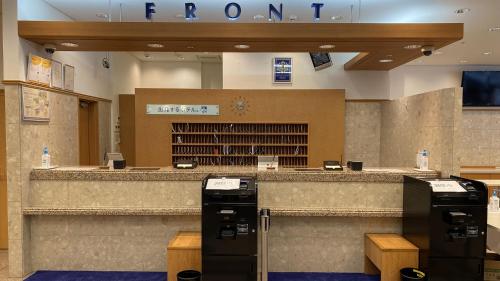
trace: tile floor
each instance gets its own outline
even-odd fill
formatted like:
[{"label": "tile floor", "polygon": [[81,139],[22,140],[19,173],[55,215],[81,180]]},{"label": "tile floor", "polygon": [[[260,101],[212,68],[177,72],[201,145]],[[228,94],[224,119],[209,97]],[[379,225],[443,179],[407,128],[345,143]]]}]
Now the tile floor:
[{"label": "tile floor", "polygon": [[5,279],[3,278],[8,278],[8,255],[7,251],[0,250],[0,280]]}]

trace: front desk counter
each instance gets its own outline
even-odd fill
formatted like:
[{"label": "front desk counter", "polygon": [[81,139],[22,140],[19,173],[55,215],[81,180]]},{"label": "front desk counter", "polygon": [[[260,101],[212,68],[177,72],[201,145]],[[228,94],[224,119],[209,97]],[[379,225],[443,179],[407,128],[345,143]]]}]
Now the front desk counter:
[{"label": "front desk counter", "polygon": [[365,233],[402,233],[403,176],[438,177],[439,172],[420,172],[405,168],[389,168],[367,169],[361,172],[347,171],[340,172],[280,170],[269,172],[257,172],[256,168],[236,167],[199,167],[193,170],[176,170],[172,168],[161,168],[157,170],[138,170],[130,169],[109,171],[91,167],[66,167],[47,170],[32,170],[28,201],[23,206],[23,215],[30,218],[31,236],[30,244],[33,269],[166,271],[166,245],[177,231],[199,231],[201,208],[201,180],[209,174],[256,176],[259,183],[259,207],[271,209],[272,216],[269,243],[269,271],[274,272],[363,272],[363,238]]}]

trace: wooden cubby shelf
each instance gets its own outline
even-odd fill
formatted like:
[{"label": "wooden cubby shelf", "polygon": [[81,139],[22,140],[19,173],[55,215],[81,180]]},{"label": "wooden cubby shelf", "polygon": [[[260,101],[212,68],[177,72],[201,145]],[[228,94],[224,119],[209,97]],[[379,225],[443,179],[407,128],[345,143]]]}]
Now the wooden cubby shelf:
[{"label": "wooden cubby shelf", "polygon": [[308,167],[308,123],[172,123],[172,161],[176,162],[180,160],[196,158],[200,165],[224,165],[253,166],[257,165],[258,156],[277,156],[281,167]]}]

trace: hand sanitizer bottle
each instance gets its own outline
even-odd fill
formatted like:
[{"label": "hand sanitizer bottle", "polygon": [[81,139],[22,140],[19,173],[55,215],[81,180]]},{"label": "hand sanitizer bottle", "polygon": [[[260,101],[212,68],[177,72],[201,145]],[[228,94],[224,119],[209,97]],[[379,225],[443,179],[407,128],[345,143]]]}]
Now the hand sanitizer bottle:
[{"label": "hand sanitizer bottle", "polygon": [[428,156],[429,154],[427,150],[423,150],[422,153],[420,164],[420,170],[427,170],[429,169],[428,162]]},{"label": "hand sanitizer bottle", "polygon": [[47,147],[44,147],[42,157],[42,168],[45,169],[49,169],[50,167],[50,157],[49,152]]},{"label": "hand sanitizer bottle", "polygon": [[500,205],[499,207],[500,200],[498,196],[497,195],[497,190],[494,190],[492,196],[490,198],[490,211],[495,212],[499,212],[500,210]]}]

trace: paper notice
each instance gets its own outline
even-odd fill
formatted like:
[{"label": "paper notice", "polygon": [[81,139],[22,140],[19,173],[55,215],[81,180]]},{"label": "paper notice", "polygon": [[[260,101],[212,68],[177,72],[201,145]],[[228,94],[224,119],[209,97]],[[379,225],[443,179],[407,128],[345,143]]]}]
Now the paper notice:
[{"label": "paper notice", "polygon": [[432,185],[433,192],[467,192],[458,182],[454,181],[430,181],[428,182]]},{"label": "paper notice", "polygon": [[209,179],[208,178],[206,190],[236,190],[240,188],[240,179],[231,179],[224,178],[220,179]]}]

